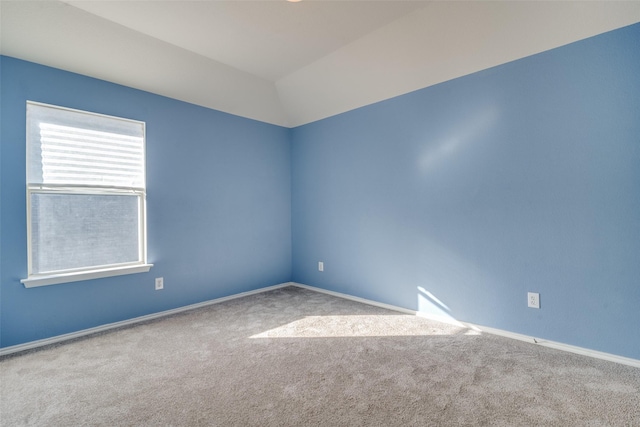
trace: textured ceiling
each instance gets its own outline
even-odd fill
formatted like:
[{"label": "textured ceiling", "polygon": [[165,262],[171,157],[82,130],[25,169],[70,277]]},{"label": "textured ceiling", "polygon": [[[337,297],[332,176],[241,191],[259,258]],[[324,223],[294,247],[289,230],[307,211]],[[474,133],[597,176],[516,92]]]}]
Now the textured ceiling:
[{"label": "textured ceiling", "polygon": [[304,1],[297,3],[278,1],[10,1],[0,0],[0,53],[7,55],[91,76],[250,118],[285,126],[296,126],[490,67],[640,21],[640,2],[590,2],[376,1]]}]

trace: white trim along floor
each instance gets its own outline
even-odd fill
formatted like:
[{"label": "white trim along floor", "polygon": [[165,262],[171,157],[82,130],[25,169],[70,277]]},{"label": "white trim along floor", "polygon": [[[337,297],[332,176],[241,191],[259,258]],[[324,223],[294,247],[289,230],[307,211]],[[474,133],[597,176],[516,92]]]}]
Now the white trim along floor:
[{"label": "white trim along floor", "polygon": [[466,327],[473,330],[509,338],[568,352],[635,367],[640,368],[640,360],[625,357],[566,344],[542,339],[494,328],[477,325],[439,316],[433,316],[407,309],[345,294],[294,282],[288,282],[199,303],[112,323],[67,334],[8,347],[0,349],[0,357],[15,353],[66,341],[101,332],[171,315],[182,312],[247,296],[290,286],[294,286],[362,303],[387,309],[398,312],[425,317],[434,320]]}]

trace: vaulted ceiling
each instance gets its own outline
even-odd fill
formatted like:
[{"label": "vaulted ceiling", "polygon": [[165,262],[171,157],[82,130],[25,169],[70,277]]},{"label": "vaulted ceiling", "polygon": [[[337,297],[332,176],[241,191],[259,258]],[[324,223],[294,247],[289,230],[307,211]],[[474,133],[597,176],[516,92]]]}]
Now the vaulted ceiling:
[{"label": "vaulted ceiling", "polygon": [[249,1],[77,1],[73,0],[19,1],[0,0],[0,53],[121,84],[257,120],[284,126],[296,126],[507,62],[640,21],[640,1],[578,1],[541,2],[535,1],[356,1],[305,0],[292,4],[283,0]]}]

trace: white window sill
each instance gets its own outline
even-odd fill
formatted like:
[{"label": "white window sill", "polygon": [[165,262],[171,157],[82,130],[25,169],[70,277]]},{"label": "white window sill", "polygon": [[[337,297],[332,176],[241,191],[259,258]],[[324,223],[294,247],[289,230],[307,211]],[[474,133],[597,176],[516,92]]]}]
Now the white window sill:
[{"label": "white window sill", "polygon": [[27,288],[73,282],[114,276],[148,272],[154,264],[139,264],[135,265],[113,267],[84,271],[68,273],[51,274],[33,275],[26,279],[22,279],[21,282]]}]

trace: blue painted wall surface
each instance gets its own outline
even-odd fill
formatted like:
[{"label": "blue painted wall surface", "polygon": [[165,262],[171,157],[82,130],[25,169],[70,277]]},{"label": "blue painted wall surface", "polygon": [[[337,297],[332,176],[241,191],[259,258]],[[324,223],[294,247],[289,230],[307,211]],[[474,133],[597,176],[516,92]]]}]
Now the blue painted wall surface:
[{"label": "blue painted wall surface", "polygon": [[[293,281],[416,310],[629,357],[640,359],[640,106],[640,24],[637,24],[294,129],[292,152]],[[527,291],[540,292],[541,310],[527,308]],[[324,272],[318,272],[317,261],[324,261]]]},{"label": "blue painted wall surface", "polygon": [[[289,281],[291,277],[291,204],[290,133],[288,129],[242,118],[98,80],[6,57],[1,57],[1,206],[0,345],[4,347],[58,335]],[[36,101],[145,121],[147,133],[147,166],[148,260],[156,265],[148,273],[27,289],[18,281],[27,275],[25,167],[25,104],[27,100]],[[154,291],[154,277],[164,277],[165,290]]]},{"label": "blue painted wall surface", "polygon": [[[639,24],[307,125],[288,130],[70,73],[0,56],[0,346],[4,347],[67,333],[291,280],[399,306],[639,359],[640,353],[640,172],[640,31]],[[26,99],[147,121],[147,157],[149,261],[155,264],[150,273],[26,289],[18,281],[26,276],[25,147],[25,105]],[[526,291],[541,292],[541,311],[526,308]],[[165,277],[165,291],[153,291],[153,278]],[[325,262],[325,272],[317,272],[317,261]]]}]

